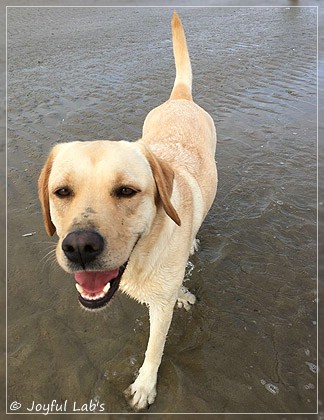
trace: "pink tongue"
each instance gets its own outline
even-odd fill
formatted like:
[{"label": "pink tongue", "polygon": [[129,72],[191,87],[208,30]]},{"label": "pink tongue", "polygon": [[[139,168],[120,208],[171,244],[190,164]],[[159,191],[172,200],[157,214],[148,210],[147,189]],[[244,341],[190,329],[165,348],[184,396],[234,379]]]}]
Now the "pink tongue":
[{"label": "pink tongue", "polygon": [[100,292],[109,281],[117,277],[120,269],[118,269],[108,272],[90,272],[84,271],[75,273],[75,279],[77,283],[81,285],[84,290],[89,293],[96,293]]}]

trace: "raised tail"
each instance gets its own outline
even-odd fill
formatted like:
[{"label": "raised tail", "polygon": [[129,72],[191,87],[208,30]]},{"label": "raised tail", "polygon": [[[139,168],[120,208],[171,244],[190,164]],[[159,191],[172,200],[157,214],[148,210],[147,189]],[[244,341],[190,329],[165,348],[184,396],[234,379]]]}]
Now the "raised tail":
[{"label": "raised tail", "polygon": [[176,72],[176,76],[173,88],[169,99],[183,99],[192,100],[192,73],[190,59],[185,36],[184,30],[180,19],[174,10],[172,21],[172,27],[173,49],[175,62]]}]

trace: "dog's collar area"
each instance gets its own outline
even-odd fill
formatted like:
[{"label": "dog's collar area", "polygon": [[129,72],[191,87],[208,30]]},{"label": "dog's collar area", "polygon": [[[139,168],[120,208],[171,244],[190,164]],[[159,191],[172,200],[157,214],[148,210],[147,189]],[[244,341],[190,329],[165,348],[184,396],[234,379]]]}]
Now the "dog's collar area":
[{"label": "dog's collar area", "polygon": [[116,277],[108,281],[101,291],[94,293],[88,293],[76,282],[76,287],[78,291],[79,302],[86,308],[92,310],[100,309],[106,305],[112,298],[118,289],[119,287],[120,280],[126,268],[127,264],[126,262],[124,265],[119,268],[118,272]]}]

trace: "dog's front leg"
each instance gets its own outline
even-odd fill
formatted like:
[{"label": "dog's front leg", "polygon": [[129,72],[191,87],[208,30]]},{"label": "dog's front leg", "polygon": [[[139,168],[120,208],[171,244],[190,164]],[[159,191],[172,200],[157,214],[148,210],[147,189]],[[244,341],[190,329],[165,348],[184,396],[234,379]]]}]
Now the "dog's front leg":
[{"label": "dog's front leg", "polygon": [[157,372],[160,365],[166,338],[172,318],[175,301],[164,306],[160,305],[150,305],[149,309],[150,321],[150,335],[143,365],[139,370],[139,374],[135,382],[128,387],[125,392],[133,409],[137,411],[145,408],[154,402],[156,395]]}]

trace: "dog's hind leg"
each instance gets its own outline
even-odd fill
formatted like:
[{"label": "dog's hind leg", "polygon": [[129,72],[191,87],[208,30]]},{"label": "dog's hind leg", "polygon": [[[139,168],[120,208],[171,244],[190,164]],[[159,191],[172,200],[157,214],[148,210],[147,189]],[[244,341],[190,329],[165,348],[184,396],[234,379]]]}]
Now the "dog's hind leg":
[{"label": "dog's hind leg", "polygon": [[190,250],[190,255],[192,255],[199,250],[200,240],[196,238],[195,238],[192,244],[192,246]]},{"label": "dog's hind leg", "polygon": [[184,307],[187,311],[189,311],[192,305],[196,302],[196,298],[195,295],[190,292],[185,286],[181,285],[178,292],[177,305],[180,308]]}]

